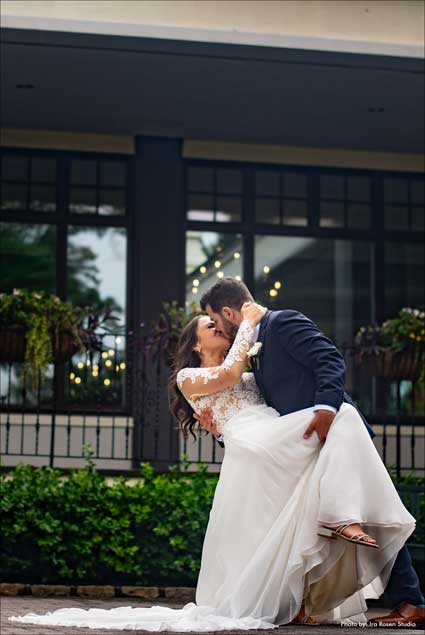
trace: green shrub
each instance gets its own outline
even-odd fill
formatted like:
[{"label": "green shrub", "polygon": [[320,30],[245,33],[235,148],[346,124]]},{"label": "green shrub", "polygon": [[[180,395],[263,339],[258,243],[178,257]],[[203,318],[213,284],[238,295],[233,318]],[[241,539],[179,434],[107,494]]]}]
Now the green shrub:
[{"label": "green shrub", "polygon": [[[0,567],[2,580],[10,582],[82,584],[196,585],[200,563],[203,542],[218,476],[207,472],[207,465],[199,464],[197,472],[188,472],[189,464],[185,457],[181,468],[173,465],[165,474],[157,474],[149,463],[140,464],[141,480],[134,485],[129,484],[126,477],[119,477],[109,486],[106,478],[97,471],[91,457],[92,452],[86,449],[86,467],[65,474],[60,470],[47,467],[37,468],[22,464],[18,465],[10,475],[3,473],[0,477],[1,548]],[[422,488],[411,511],[417,518],[419,527],[411,541],[424,542],[425,509],[424,478],[405,477],[397,483]],[[402,495],[409,509],[413,502],[408,491]]]},{"label": "green shrub", "polygon": [[91,459],[87,459],[86,468],[72,471],[67,477],[60,470],[47,467],[37,468],[22,464],[18,465],[9,478],[3,474],[0,478],[0,508],[2,532],[1,539],[0,569],[3,581],[18,581],[30,583],[51,583],[174,584],[195,585],[199,569],[202,546],[218,476],[207,475],[207,466],[201,465],[196,473],[188,473],[189,463],[185,460],[182,473],[175,465],[166,474],[156,474],[150,464],[141,464],[142,481],[133,486],[128,484],[126,477],[119,477],[112,485],[108,485],[105,477],[96,470]]}]

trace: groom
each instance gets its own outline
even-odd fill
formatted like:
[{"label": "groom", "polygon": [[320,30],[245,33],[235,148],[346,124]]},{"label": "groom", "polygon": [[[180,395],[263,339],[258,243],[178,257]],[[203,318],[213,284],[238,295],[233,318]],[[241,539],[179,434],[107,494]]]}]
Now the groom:
[{"label": "groom", "polygon": [[[283,415],[313,406],[314,415],[303,437],[308,438],[316,432],[321,442],[325,442],[331,425],[342,403],[347,402],[356,407],[348,394],[344,392],[345,362],[339,351],[309,318],[295,310],[267,311],[255,331],[251,344],[257,343],[257,355],[251,359],[256,382],[267,404]],[[401,626],[411,621],[419,625],[425,624],[425,608],[417,574],[413,568],[408,550],[405,545],[400,551],[394,564],[386,590],[388,601],[393,610],[390,615],[378,619],[382,623],[395,623]],[[218,330],[233,339],[242,320],[240,309],[244,302],[253,301],[253,297],[244,283],[228,276],[221,279],[204,293],[200,302],[202,310],[206,311]],[[200,422],[201,426],[215,435],[223,448],[222,438],[218,436],[216,425],[209,411],[202,413],[201,417],[194,415]],[[376,435],[361,413],[360,414],[371,437]]]}]

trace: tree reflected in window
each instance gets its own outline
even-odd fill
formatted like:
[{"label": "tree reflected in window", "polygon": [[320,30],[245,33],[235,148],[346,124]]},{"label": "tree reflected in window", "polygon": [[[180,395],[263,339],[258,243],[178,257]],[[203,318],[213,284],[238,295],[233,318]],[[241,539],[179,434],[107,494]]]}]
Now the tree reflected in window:
[{"label": "tree reflected in window", "polygon": [[89,305],[99,310],[108,305],[119,318],[121,324],[125,322],[126,292],[126,229],[121,227],[110,227],[100,226],[94,227],[70,226],[68,232],[68,299],[76,305],[85,306]]},{"label": "tree reflected in window", "polygon": [[40,224],[0,223],[0,251],[1,291],[9,293],[15,288],[26,288],[32,290],[41,290],[52,293],[56,292],[56,226]]}]

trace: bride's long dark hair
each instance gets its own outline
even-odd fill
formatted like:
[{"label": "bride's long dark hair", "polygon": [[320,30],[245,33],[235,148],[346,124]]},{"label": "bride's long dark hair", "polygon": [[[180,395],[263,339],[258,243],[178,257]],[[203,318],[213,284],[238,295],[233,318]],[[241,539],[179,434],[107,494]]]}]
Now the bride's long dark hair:
[{"label": "bride's long dark hair", "polygon": [[183,433],[184,437],[187,438],[189,433],[197,440],[193,429],[198,427],[198,423],[193,417],[194,412],[190,405],[182,394],[178,387],[176,377],[179,370],[188,367],[199,367],[201,362],[200,356],[197,352],[193,350],[197,343],[198,339],[197,334],[198,322],[201,316],[196,316],[186,325],[181,334],[178,343],[173,365],[171,377],[169,383],[169,398],[171,411],[178,421]]}]

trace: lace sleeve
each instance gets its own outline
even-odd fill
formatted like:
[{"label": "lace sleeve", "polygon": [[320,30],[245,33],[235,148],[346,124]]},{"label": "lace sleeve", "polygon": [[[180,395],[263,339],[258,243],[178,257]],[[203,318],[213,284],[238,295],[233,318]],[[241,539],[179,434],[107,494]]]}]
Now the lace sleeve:
[{"label": "lace sleeve", "polygon": [[236,383],[241,377],[245,367],[246,361],[246,356],[254,330],[247,320],[243,320],[240,325],[237,334],[224,362],[220,366],[203,368],[185,368],[180,370],[177,375],[176,379],[178,387],[186,397],[191,398],[208,394],[222,390]]}]

